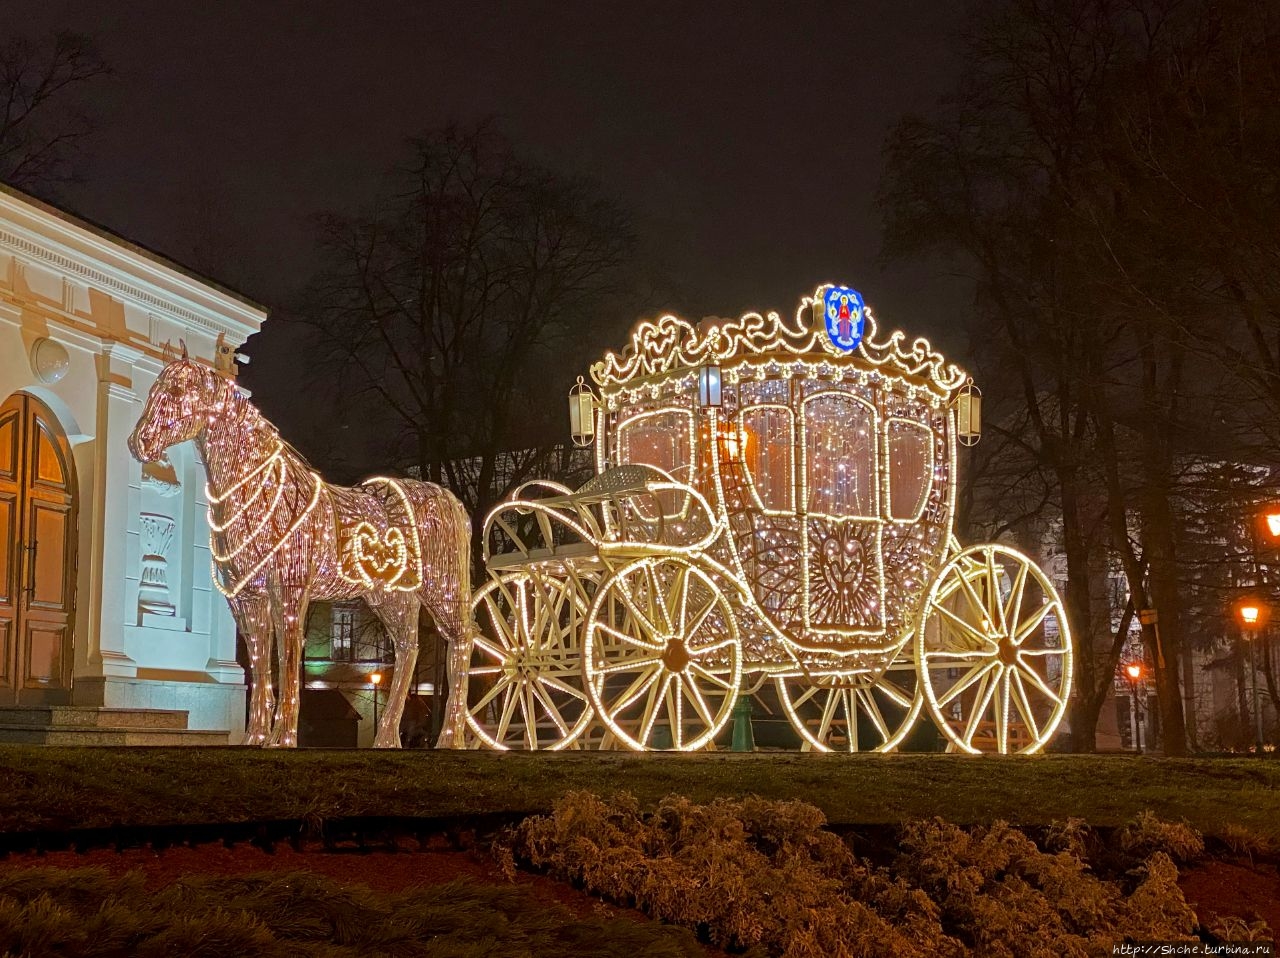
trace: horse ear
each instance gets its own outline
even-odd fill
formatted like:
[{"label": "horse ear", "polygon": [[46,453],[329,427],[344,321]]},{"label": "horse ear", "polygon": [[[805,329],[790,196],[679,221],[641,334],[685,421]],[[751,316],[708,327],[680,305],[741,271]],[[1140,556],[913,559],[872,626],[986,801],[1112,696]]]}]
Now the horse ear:
[{"label": "horse ear", "polygon": [[163,346],[162,353],[162,362],[166,365],[173,362],[176,358],[176,353],[170,340],[166,340]]},{"label": "horse ear", "polygon": [[189,359],[188,349],[184,339],[180,339],[181,354],[181,358],[184,362]]}]

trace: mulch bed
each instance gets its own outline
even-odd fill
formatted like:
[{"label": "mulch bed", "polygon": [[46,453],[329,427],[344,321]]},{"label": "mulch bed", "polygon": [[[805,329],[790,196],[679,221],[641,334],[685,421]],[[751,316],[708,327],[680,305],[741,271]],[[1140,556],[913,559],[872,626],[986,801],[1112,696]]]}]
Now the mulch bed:
[{"label": "mulch bed", "polygon": [[1262,917],[1273,930],[1280,930],[1280,869],[1273,863],[1251,865],[1246,861],[1233,862],[1209,858],[1181,872],[1179,883],[1188,901],[1193,905],[1202,924],[1210,925],[1214,916]]},{"label": "mulch bed", "polygon": [[[211,843],[193,847],[173,846],[160,851],[148,847],[120,849],[97,848],[82,852],[68,851],[12,853],[0,858],[0,871],[40,867],[78,868],[99,867],[116,876],[133,870],[143,873],[150,888],[160,888],[185,875],[240,876],[264,872],[305,870],[342,882],[363,884],[378,891],[396,891],[416,885],[438,885],[461,877],[492,884],[509,883],[496,863],[482,852],[456,850],[443,836],[427,840],[425,848],[414,840],[398,839],[395,850],[327,849],[320,843],[304,843],[296,848],[287,843],[275,844],[269,852],[248,842],[235,844]],[[576,917],[619,918],[645,923],[651,919],[639,911],[615,907],[567,884],[539,875],[518,871],[514,882],[529,887],[538,899],[567,907]],[[703,946],[709,958],[728,958],[727,953],[710,946]]]}]

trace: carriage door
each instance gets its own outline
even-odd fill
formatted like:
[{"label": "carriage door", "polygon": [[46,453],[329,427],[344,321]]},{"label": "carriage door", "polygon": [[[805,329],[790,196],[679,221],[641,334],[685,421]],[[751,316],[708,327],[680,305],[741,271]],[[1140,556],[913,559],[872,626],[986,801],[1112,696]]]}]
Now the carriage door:
[{"label": "carriage door", "polygon": [[35,398],[18,392],[0,406],[0,649],[0,704],[56,704],[68,701],[71,664],[71,624],[75,577],[75,481],[69,447],[51,412]]}]

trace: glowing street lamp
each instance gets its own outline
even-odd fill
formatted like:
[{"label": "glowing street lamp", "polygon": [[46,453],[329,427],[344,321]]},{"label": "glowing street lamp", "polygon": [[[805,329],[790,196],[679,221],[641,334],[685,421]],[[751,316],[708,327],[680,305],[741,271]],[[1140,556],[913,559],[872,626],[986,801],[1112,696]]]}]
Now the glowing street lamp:
[{"label": "glowing street lamp", "polygon": [[1141,710],[1139,706],[1138,688],[1143,675],[1143,664],[1138,661],[1131,661],[1124,667],[1124,671],[1129,681],[1131,694],[1131,706],[1134,719],[1134,742],[1136,750],[1140,755],[1142,751],[1142,733]]},{"label": "glowing street lamp", "polygon": [[1255,724],[1255,741],[1256,753],[1259,757],[1263,756],[1264,738],[1258,691],[1258,678],[1256,664],[1256,648],[1258,632],[1266,620],[1266,607],[1258,600],[1251,598],[1239,600],[1236,606],[1236,614],[1242,625],[1245,638],[1249,643],[1254,718]]},{"label": "glowing street lamp", "polygon": [[1265,529],[1270,538],[1274,540],[1280,541],[1280,506],[1273,506],[1265,510],[1263,514]]}]

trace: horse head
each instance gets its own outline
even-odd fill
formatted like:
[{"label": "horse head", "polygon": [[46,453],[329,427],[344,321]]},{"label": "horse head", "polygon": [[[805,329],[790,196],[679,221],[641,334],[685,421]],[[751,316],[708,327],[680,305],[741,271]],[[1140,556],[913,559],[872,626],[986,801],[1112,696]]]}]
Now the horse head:
[{"label": "horse head", "polygon": [[150,390],[142,414],[128,440],[129,449],[135,458],[143,463],[158,460],[168,447],[196,438],[212,422],[223,406],[225,383],[213,369],[188,359],[184,345],[181,357],[166,363]]}]

